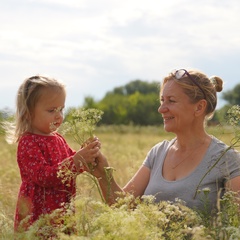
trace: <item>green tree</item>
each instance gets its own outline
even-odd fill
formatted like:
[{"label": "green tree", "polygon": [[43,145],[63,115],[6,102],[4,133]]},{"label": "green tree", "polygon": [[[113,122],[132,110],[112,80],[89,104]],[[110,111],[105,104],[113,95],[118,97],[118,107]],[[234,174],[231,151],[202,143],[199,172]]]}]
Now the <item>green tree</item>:
[{"label": "green tree", "polygon": [[154,93],[158,94],[159,92],[159,83],[157,82],[153,82],[151,83],[139,80],[136,80],[129,83],[125,86],[127,96],[128,95],[130,95],[136,93],[134,92],[138,92],[142,94],[147,94]]},{"label": "green tree", "polygon": [[104,112],[101,123],[106,124],[125,124],[148,125],[154,125],[161,124],[162,120],[160,115],[157,110],[159,106],[159,83],[155,82],[145,82],[138,80],[136,80],[129,83],[124,86],[117,87],[112,91],[107,93],[103,99],[96,104],[96,107]]},{"label": "green tree", "polygon": [[129,124],[129,120],[127,117],[127,110],[128,102],[126,97],[120,94],[111,94],[109,93],[97,104],[97,108],[103,111],[104,113],[102,117],[101,123],[106,124]]},{"label": "green tree", "polygon": [[97,103],[95,101],[93,97],[89,96],[85,97],[83,105],[83,108],[87,108],[85,109],[92,108],[96,108]]},{"label": "green tree", "polygon": [[129,95],[133,94],[136,92],[138,92],[144,94],[154,93],[157,94],[159,93],[159,82],[153,81],[154,82],[149,82],[138,80],[134,80],[124,86],[114,88],[112,92],[109,92],[109,94],[114,93],[112,94]]},{"label": "green tree", "polygon": [[225,105],[221,108],[215,111],[213,118],[208,122],[208,125],[218,125],[219,123],[224,124],[228,123],[227,122],[227,112],[231,107],[231,105],[227,104]]},{"label": "green tree", "polygon": [[225,92],[223,92],[223,94],[222,98],[227,101],[230,105],[240,105],[240,84],[237,84],[233,89]]},{"label": "green tree", "polygon": [[131,94],[128,98],[128,103],[129,101],[128,108],[128,116],[131,121],[133,124],[142,125],[156,125],[162,123],[162,119],[159,113],[158,114],[159,100],[159,95],[153,94],[155,93],[147,94],[142,94],[138,92],[133,93],[135,94]]},{"label": "green tree", "polygon": [[233,89],[222,93],[222,99],[224,99],[227,103],[220,109],[216,110],[215,114],[212,120],[208,121],[210,125],[214,125],[220,123],[222,124],[227,123],[227,111],[234,105],[240,105],[240,84],[237,84]]}]

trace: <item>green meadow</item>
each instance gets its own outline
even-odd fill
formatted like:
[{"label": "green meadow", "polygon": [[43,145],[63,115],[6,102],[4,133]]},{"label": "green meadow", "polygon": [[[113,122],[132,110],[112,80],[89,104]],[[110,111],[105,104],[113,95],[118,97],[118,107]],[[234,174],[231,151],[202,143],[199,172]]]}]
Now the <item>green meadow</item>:
[{"label": "green meadow", "polygon": [[[75,234],[69,235],[65,235],[63,230],[57,239],[170,239],[175,236],[175,239],[196,239],[198,235],[203,237],[198,239],[228,239],[231,233],[221,232],[220,227],[213,231],[211,222],[206,226],[202,226],[204,221],[196,217],[196,226],[192,225],[188,227],[188,223],[178,226],[179,232],[184,225],[189,233],[184,235],[171,235],[176,233],[175,225],[170,225],[183,221],[188,221],[184,218],[178,219],[168,219],[168,228],[162,228],[162,233],[156,233],[154,228],[148,234],[144,228],[141,230],[146,232],[146,235],[140,231],[138,224],[143,220],[140,216],[130,214],[128,209],[123,213],[118,211],[124,207],[113,210],[103,204],[95,184],[86,174],[82,174],[77,177],[77,199],[84,199],[84,206],[88,206],[94,208],[94,214],[99,213],[96,217],[91,210],[91,215],[84,207],[84,219],[80,217],[83,213],[83,209],[79,210],[79,218],[75,219],[77,223],[74,227],[81,226],[81,233],[77,229]],[[102,144],[101,150],[107,157],[111,166],[115,169],[114,175],[118,183],[122,186],[131,178],[141,164],[150,148],[157,143],[165,139],[171,139],[175,135],[166,133],[161,126],[156,127],[118,126],[102,126],[96,129],[95,133],[99,138]],[[20,175],[16,160],[16,152],[17,144],[10,145],[4,140],[4,135],[0,135],[0,234],[0,239],[13,239],[13,225],[15,206],[20,182]],[[217,137],[229,145],[234,135],[232,128],[214,127],[210,127],[206,130],[211,134]],[[110,217],[116,215],[115,219],[127,220],[131,216],[133,226],[129,232],[129,237],[127,234],[127,228],[132,224],[126,224],[126,226],[121,222],[114,226]],[[149,224],[149,230],[151,223],[151,219],[161,218],[161,216],[144,215],[146,220],[145,225]],[[35,226],[35,230],[25,238],[23,237],[19,239],[38,239],[34,234],[38,231],[38,226]],[[69,135],[66,139],[72,148],[77,149],[77,145]],[[228,221],[235,221],[235,224],[240,224],[240,219],[235,217],[238,215],[233,213],[234,219],[229,217]],[[96,233],[97,226],[100,217],[101,217],[102,231]],[[240,229],[233,226],[233,234],[240,233]],[[119,228],[120,236],[114,232],[117,225]],[[136,224],[132,220],[137,217]],[[121,227],[124,227],[125,231],[121,232]],[[226,226],[230,226],[228,222],[225,221]],[[125,206],[125,202],[120,204],[121,206]],[[103,216],[108,212],[110,216]],[[105,226],[108,221],[112,223]],[[134,231],[134,225],[138,228]],[[83,206],[80,202],[78,206]],[[152,209],[149,205],[147,209]],[[112,234],[107,237],[112,230]],[[48,239],[43,237],[39,239]],[[240,238],[231,238],[235,240]],[[94,224],[91,222],[95,219]],[[142,238],[137,235],[141,234]],[[106,238],[102,238],[105,234]],[[129,213],[125,215],[126,211]]]}]

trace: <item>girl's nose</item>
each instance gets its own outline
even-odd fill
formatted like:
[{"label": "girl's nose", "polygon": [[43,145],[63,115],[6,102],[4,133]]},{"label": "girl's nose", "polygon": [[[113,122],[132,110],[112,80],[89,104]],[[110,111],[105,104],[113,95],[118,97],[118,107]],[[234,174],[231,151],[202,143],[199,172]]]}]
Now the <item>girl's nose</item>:
[{"label": "girl's nose", "polygon": [[58,118],[62,118],[63,117],[63,113],[60,111],[56,111],[55,117]]}]

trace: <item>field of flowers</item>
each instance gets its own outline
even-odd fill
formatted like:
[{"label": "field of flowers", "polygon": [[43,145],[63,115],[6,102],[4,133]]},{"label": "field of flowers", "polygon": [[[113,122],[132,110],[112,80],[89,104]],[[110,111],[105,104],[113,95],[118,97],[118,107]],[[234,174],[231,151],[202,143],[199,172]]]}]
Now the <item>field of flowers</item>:
[{"label": "field of flowers", "polygon": [[[102,202],[95,184],[87,174],[81,174],[77,179],[77,196],[74,202],[75,209],[73,214],[73,206],[66,206],[66,214],[56,211],[49,215],[44,216],[31,227],[27,233],[15,237],[15,239],[50,239],[49,236],[53,236],[52,239],[95,239],[132,240],[179,239],[240,239],[240,215],[238,209],[238,204],[233,201],[234,196],[230,193],[221,201],[222,207],[217,219],[211,219],[211,216],[200,216],[195,212],[183,206],[180,201],[175,205],[165,202],[158,204],[153,204],[151,197],[147,198],[140,202],[138,199],[133,200],[131,196],[126,196],[120,200],[113,206],[109,207]],[[139,167],[151,147],[158,142],[164,139],[171,139],[173,135],[165,133],[161,127],[133,127],[120,126],[116,127],[103,127],[96,129],[95,133],[102,142],[102,151],[108,158],[111,165],[115,170],[114,175],[119,184],[122,186],[126,183]],[[14,239],[13,230],[13,223],[15,207],[20,181],[19,172],[16,161],[16,145],[9,145],[5,142],[3,134],[0,137],[0,239]],[[235,132],[230,128],[220,128],[216,127],[208,129],[209,132],[228,144],[230,144]],[[68,136],[67,140],[73,148],[78,148],[78,144]]]}]

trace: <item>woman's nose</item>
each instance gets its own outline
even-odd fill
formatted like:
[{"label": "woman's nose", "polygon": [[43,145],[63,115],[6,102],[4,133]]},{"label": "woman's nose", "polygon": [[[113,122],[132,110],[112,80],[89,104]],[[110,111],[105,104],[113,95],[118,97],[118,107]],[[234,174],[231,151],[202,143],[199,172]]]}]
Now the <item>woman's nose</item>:
[{"label": "woman's nose", "polygon": [[159,114],[160,113],[163,113],[169,110],[168,109],[164,104],[161,104],[158,109]]}]

